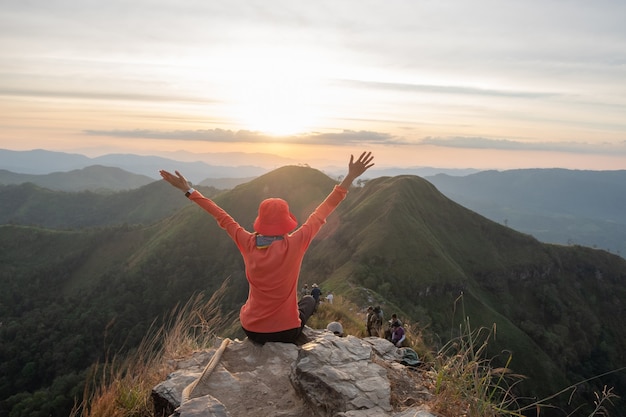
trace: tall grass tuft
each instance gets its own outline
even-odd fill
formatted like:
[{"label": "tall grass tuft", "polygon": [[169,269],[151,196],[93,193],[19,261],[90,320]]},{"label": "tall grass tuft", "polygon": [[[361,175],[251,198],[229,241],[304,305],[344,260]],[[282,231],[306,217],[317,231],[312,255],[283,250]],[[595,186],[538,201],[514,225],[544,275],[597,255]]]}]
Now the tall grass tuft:
[{"label": "tall grass tuft", "polygon": [[426,337],[424,335],[426,329],[421,327],[417,324],[405,322],[403,325],[406,335],[406,339],[405,346],[409,347],[418,353],[419,357],[422,362],[431,362],[435,359],[431,348],[426,341]]},{"label": "tall grass tuft", "polygon": [[[471,417],[522,416],[514,410],[519,409],[512,391],[513,387],[522,380],[523,376],[512,373],[508,366],[512,358],[510,353],[504,367],[492,367],[492,360],[485,357],[487,347],[490,341],[496,334],[496,327],[472,329],[470,325],[470,321],[463,310],[464,320],[459,329],[459,336],[450,341],[440,349],[435,358],[433,366],[435,374],[435,401],[432,408],[443,415],[467,416]],[[462,294],[456,301],[462,301]]]},{"label": "tall grass tuft", "polygon": [[151,392],[153,387],[164,380],[173,369],[172,359],[183,357],[196,350],[210,347],[217,336],[232,320],[232,314],[223,315],[219,306],[230,280],[228,278],[207,302],[203,294],[196,295],[185,304],[176,306],[164,320],[164,324],[158,327],[153,324],[148,333],[137,348],[124,356],[117,354],[102,364],[95,364],[91,370],[91,376],[85,387],[82,402],[74,407],[70,417],[149,417],[153,415],[153,406],[151,400]]},{"label": "tall grass tuft", "polygon": [[332,304],[328,302],[321,302],[316,312],[310,318],[307,323],[309,327],[317,329],[325,329],[328,323],[335,321],[340,322],[344,330],[344,334],[362,337],[366,336],[366,331],[364,321],[360,319],[358,314],[360,309],[357,305],[353,303],[346,298],[341,296],[335,295]]},{"label": "tall grass tuft", "polygon": [[[619,372],[626,368],[617,369],[568,387],[551,396],[538,400],[533,400],[516,397],[512,389],[526,377],[513,373],[509,368],[512,358],[510,352],[503,367],[494,367],[492,359],[486,358],[486,350],[490,340],[496,336],[496,324],[490,328],[471,329],[469,317],[465,315],[462,293],[455,302],[462,302],[464,319],[459,329],[459,336],[451,340],[439,350],[433,363],[435,386],[435,399],[431,405],[433,410],[445,416],[488,417],[502,417],[509,416],[522,417],[530,415],[540,416],[542,410],[556,409],[549,401],[560,395],[569,391],[573,393],[578,385],[610,373]],[[587,417],[600,416],[609,416],[608,406],[614,406],[613,401],[618,398],[612,389],[605,386],[601,393],[597,393],[590,412],[586,413]],[[583,405],[566,416],[572,416],[577,412],[582,412]]]}]

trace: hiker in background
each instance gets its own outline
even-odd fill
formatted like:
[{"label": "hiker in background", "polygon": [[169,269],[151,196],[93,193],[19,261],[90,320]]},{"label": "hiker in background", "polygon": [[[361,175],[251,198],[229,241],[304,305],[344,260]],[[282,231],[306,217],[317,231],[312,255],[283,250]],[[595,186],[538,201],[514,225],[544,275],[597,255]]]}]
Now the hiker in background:
[{"label": "hiker in background", "polygon": [[322,294],[321,290],[317,284],[315,282],[312,286],[311,292],[311,296],[314,298],[315,302],[315,310],[319,306],[321,294]]},{"label": "hiker in background", "polygon": [[397,347],[402,347],[403,343],[406,339],[406,334],[404,329],[400,324],[399,322],[394,322],[392,325],[392,337],[391,342]]},{"label": "hiker in background", "polygon": [[302,296],[309,295],[310,295],[310,291],[308,287],[308,284],[305,283],[303,288],[302,289]]},{"label": "hiker in background", "polygon": [[370,324],[369,326],[371,330],[371,335],[378,337],[384,337],[384,334],[382,332],[383,314],[379,305],[373,308],[372,316],[370,314]]},{"label": "hiker in background", "polygon": [[241,325],[248,338],[256,343],[277,342],[295,343],[302,332],[302,328],[313,313],[315,306],[314,298],[307,295],[298,301],[298,281],[302,260],[311,242],[325,222],[327,218],[345,197],[352,182],[373,165],[371,152],[363,152],[356,161],[351,154],[348,166],[348,172],[340,184],[336,185],[331,192],[300,227],[295,230],[298,223],[285,200],[278,198],[268,198],[260,203],[257,217],[254,223],[254,232],[247,231],[226,212],[214,202],[195,190],[181,173],[177,171],[173,174],[164,170],[159,171],[162,178],[173,186],[183,191],[188,198],[212,215],[235,243],[243,258],[246,276],[249,283],[248,299],[240,310],[240,319]]},{"label": "hiker in background", "polygon": [[400,321],[395,313],[393,313],[390,320],[389,319],[387,327],[385,330],[385,337],[386,339],[391,341],[393,329],[392,330],[393,324],[397,322],[400,326],[402,326],[402,322]]},{"label": "hiker in background", "polygon": [[334,321],[332,322],[331,322],[327,325],[326,330],[331,332],[335,335],[341,337],[343,336],[343,327],[340,322]]},{"label": "hiker in background", "polygon": [[372,322],[373,310],[373,306],[368,306],[366,316],[366,321],[365,319],[366,325],[367,333],[369,337],[373,336],[372,333],[372,326],[371,328]]},{"label": "hiker in background", "polygon": [[334,296],[333,296],[332,292],[329,292],[326,297],[326,300],[330,303],[328,304],[333,304],[333,300]]}]

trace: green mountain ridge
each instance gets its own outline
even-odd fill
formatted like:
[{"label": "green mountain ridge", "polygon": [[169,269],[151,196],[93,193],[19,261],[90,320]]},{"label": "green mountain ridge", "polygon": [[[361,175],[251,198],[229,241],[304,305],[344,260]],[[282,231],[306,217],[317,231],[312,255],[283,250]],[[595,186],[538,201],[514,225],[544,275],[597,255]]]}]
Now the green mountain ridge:
[{"label": "green mountain ridge", "polygon": [[[111,194],[105,194],[88,191],[76,192],[66,192],[54,191],[29,183],[17,185],[0,186],[0,224],[14,224],[29,225],[60,229],[92,227],[102,227],[126,224],[149,224],[168,216],[183,207],[186,202],[180,198],[180,192],[174,189],[163,181],[156,181],[132,191],[124,191]],[[218,190],[207,187],[197,187],[208,196],[216,194]]]},{"label": "green mountain ridge", "polygon": [[[302,266],[301,283],[317,282],[324,289],[349,297],[362,307],[370,303],[359,289],[366,288],[387,314],[397,311],[403,318],[428,330],[443,342],[456,333],[465,313],[475,328],[497,325],[498,333],[488,352],[499,357],[506,350],[513,352],[512,370],[530,377],[520,388],[528,396],[551,394],[570,384],[621,367],[626,346],[626,326],[614,318],[624,316],[626,260],[596,249],[542,244],[534,238],[490,221],[450,200],[427,181],[413,175],[372,179],[362,188],[354,187],[312,244]],[[0,226],[0,385],[1,408],[20,407],[35,397],[25,394],[76,380],[92,362],[104,359],[105,348],[112,352],[135,347],[153,321],[201,290],[212,294],[228,276],[233,282],[222,306],[223,311],[237,311],[248,293],[241,258],[233,243],[208,214],[173,190],[185,205],[170,216],[146,226],[102,227],[77,231],[59,231],[12,225]],[[289,165],[212,197],[246,228],[251,228],[259,202],[266,197],[284,197],[301,224],[336,182],[317,170]],[[620,394],[626,392],[624,373],[618,373],[586,385],[589,393],[602,384],[615,385]],[[134,211],[142,198],[114,208],[120,214]],[[151,187],[144,192],[162,196],[163,190]],[[462,292],[463,308],[456,301]]]},{"label": "green mountain ridge", "polygon": [[[351,212],[352,208],[360,213],[380,213],[369,222],[364,218],[341,229],[336,233],[356,236],[351,242],[339,242],[337,247],[312,248],[305,264],[321,263],[330,253],[345,254],[352,267],[335,269],[340,276],[330,275],[332,282],[351,279],[391,300],[413,319],[431,325],[434,332],[440,335],[448,334],[455,317],[450,314],[454,300],[463,291],[468,315],[477,327],[497,323],[499,330],[492,354],[504,349],[515,351],[512,367],[555,392],[564,382],[594,376],[578,366],[593,355],[604,354],[597,346],[616,341],[625,330],[617,323],[612,331],[602,328],[624,309],[614,295],[604,301],[614,290],[623,295],[624,261],[605,252],[579,247],[565,247],[542,244],[532,237],[494,223],[444,197],[429,183],[417,177],[395,177],[371,180],[358,198],[338,209],[341,218],[359,218]],[[603,292],[597,285],[597,276],[604,273],[611,278],[611,290]],[[617,366],[621,361],[618,347],[611,353]],[[377,238],[359,240],[360,236]]]}]

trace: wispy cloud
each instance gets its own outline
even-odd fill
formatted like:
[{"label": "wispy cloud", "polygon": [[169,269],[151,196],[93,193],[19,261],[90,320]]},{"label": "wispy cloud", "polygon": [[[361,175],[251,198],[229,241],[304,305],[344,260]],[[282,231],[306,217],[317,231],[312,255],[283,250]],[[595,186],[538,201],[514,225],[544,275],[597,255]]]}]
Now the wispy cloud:
[{"label": "wispy cloud", "polygon": [[345,130],[337,133],[312,133],[299,135],[275,136],[247,130],[236,130],[219,129],[162,131],[147,129],[121,130],[87,130],[83,132],[88,135],[124,138],[189,141],[198,141],[224,143],[241,143],[264,144],[274,143],[345,146],[370,144],[404,146],[414,145],[418,146],[425,145],[448,148],[519,151],[558,152],[580,154],[626,154],[626,140],[615,143],[606,142],[602,143],[595,143],[568,141],[524,141],[508,139],[497,139],[481,137],[428,137],[415,141],[410,141],[404,138],[381,132]]},{"label": "wispy cloud", "polygon": [[44,89],[36,89],[0,88],[0,96],[27,97],[53,98],[87,100],[114,101],[162,102],[182,102],[204,104],[212,103],[216,101],[204,98],[194,97],[186,95],[158,94],[149,93],[104,91],[96,91],[92,90],[88,91]]},{"label": "wispy cloud", "polygon": [[360,89],[366,88],[393,91],[416,92],[421,92],[441,94],[469,95],[480,96],[504,97],[519,98],[546,98],[559,96],[562,94],[551,92],[517,91],[477,88],[464,86],[446,85],[436,85],[420,84],[400,83],[378,82],[354,80],[340,80],[339,82],[343,85]]},{"label": "wispy cloud", "polygon": [[128,138],[135,138],[165,140],[204,141],[208,142],[249,143],[277,143],[300,144],[329,145],[376,144],[402,144],[403,142],[396,137],[386,133],[367,131],[355,131],[347,130],[337,133],[312,133],[300,135],[274,136],[252,131],[244,130],[237,131],[222,129],[186,130],[163,131],[147,129],[136,129],[132,130],[85,130],[84,133],[89,135]]},{"label": "wispy cloud", "polygon": [[420,141],[421,144],[441,147],[473,149],[521,151],[560,152],[590,154],[626,154],[626,141],[615,143],[593,143],[566,141],[568,142],[558,141],[526,142],[506,139],[495,139],[479,137],[427,137]]}]

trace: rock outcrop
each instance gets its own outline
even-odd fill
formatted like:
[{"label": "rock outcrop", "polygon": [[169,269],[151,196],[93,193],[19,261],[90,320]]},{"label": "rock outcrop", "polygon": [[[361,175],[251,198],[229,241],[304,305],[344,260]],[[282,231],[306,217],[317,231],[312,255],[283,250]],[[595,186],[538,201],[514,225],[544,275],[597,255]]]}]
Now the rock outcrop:
[{"label": "rock outcrop", "polygon": [[247,341],[232,341],[224,351],[210,375],[194,386],[193,393],[181,404],[183,390],[200,377],[217,349],[199,352],[184,360],[177,361],[175,371],[152,390],[156,416],[205,417],[291,416],[296,417],[366,417],[375,416],[406,417],[410,416],[431,417],[427,404],[432,395],[426,387],[431,382],[423,370],[402,365],[402,351],[386,340],[374,337],[362,339],[353,336],[339,337],[329,332],[316,331],[306,328],[306,335],[310,341],[300,346],[281,343],[268,343],[262,346]]}]

